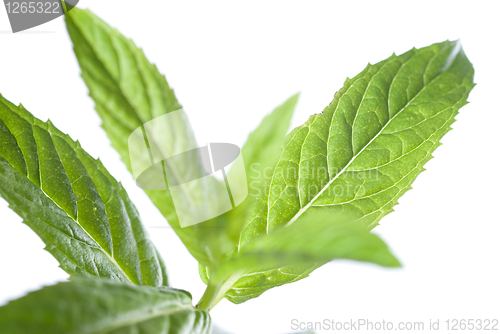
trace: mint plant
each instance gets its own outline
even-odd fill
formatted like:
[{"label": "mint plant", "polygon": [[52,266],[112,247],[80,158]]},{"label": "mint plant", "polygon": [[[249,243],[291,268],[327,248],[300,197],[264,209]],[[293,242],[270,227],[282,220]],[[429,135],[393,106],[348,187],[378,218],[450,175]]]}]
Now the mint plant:
[{"label": "mint plant", "polygon": [[[137,210],[120,183],[111,176],[100,161],[89,156],[79,143],[57,129],[50,121],[44,122],[35,117],[21,105],[17,106],[0,96],[0,194],[32,230],[39,235],[50,252],[70,276],[70,280],[31,293],[0,308],[0,333],[211,333],[212,327],[209,312],[223,297],[236,304],[257,297],[269,289],[307,277],[311,271],[337,258],[368,262],[387,267],[399,267],[399,263],[382,240],[371,231],[385,215],[392,211],[398,200],[410,187],[453,122],[473,87],[474,70],[458,42],[447,41],[401,54],[368,66],[354,78],[348,79],[322,113],[311,116],[307,122],[287,133],[298,96],[294,96],[270,113],[250,135],[241,151],[246,169],[257,171],[259,178],[250,180],[239,170],[231,169],[229,173],[258,191],[232,210],[196,225],[181,228],[170,190],[145,190],[199,265],[200,276],[208,288],[195,307],[189,293],[169,286],[164,262],[150,239]],[[74,8],[64,17],[84,79],[108,137],[128,169],[132,172],[128,140],[133,131],[156,118],[182,108],[166,80],[134,44],[89,11]],[[188,120],[184,119],[172,141],[161,143],[168,148],[195,140]],[[191,202],[200,200],[198,194],[185,192]]]}]

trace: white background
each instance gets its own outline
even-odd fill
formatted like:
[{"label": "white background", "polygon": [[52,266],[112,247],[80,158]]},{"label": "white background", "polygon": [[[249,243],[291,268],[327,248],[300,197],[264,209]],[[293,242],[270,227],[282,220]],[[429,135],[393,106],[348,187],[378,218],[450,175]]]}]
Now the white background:
[{"label": "white background", "polygon": [[[200,143],[222,141],[242,145],[248,133],[258,125],[263,116],[294,93],[302,92],[292,126],[301,125],[311,114],[320,112],[331,100],[347,76],[352,77],[362,70],[367,62],[375,63],[391,55],[445,40],[461,39],[464,48],[475,68],[477,85],[453,126],[454,130],[447,134],[426,168],[396,208],[374,231],[384,238],[404,264],[403,269],[387,270],[370,265],[339,261],[325,266],[304,280],[268,291],[258,298],[237,306],[224,300],[211,312],[215,322],[234,333],[278,333],[290,331],[292,318],[301,321],[343,320],[367,318],[373,321],[425,321],[441,319],[441,329],[446,319],[500,318],[499,221],[499,146],[500,118],[499,23],[497,2],[423,1],[409,2],[301,1],[114,1],[82,0],[79,8],[88,7],[139,45],[166,76],[188,114]],[[88,95],[61,18],[23,33],[12,34],[4,8],[0,6],[0,92],[13,103],[21,103],[42,121],[49,118],[63,131],[78,139],[90,154],[101,159],[113,175],[124,184],[147,225],[161,225],[163,218],[133,181],[109,143]],[[0,200],[0,304],[67,277],[36,235]],[[197,264],[170,229],[150,229],[151,236],[166,260],[173,286],[191,291],[195,303],[205,288],[198,275]]]}]

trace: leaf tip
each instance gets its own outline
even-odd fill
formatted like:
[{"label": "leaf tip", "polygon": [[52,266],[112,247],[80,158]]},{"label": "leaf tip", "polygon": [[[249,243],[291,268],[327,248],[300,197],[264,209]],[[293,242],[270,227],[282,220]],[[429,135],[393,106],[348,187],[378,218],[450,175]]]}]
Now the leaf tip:
[{"label": "leaf tip", "polygon": [[391,262],[390,262],[388,267],[393,268],[402,268],[403,266],[401,262],[394,256],[393,257]]}]

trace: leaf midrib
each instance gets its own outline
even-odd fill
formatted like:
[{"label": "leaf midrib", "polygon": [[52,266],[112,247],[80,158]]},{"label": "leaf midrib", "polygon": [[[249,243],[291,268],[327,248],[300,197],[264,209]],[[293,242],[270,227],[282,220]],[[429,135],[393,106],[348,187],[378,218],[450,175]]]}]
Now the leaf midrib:
[{"label": "leaf midrib", "polygon": [[[84,244],[89,247],[102,251],[131,284],[135,284],[114,259],[111,255],[106,252],[105,250],[89,233],[78,221],[71,216],[53,199],[42,189],[42,179],[40,173],[40,186],[36,185],[32,180],[27,177],[27,175],[23,175],[29,183],[33,184],[34,186],[42,192],[45,197],[49,199],[51,203],[55,205],[62,213],[77,225],[81,228],[81,229],[98,247],[89,244],[81,240],[75,238],[65,233],[58,228],[52,225],[48,224],[47,225],[52,228],[57,230],[60,232],[65,234],[66,236]],[[66,256],[69,260],[77,266],[81,267],[71,259]],[[50,244],[58,249],[60,248],[53,243]],[[8,166],[14,168],[11,164],[7,162]],[[32,128],[33,125],[34,124],[28,123]],[[40,169],[40,163],[38,159],[39,167]],[[25,199],[30,200],[26,196]],[[53,134],[49,132],[52,137]],[[89,272],[83,268],[82,269]]]},{"label": "leaf midrib", "polygon": [[[94,237],[79,223],[78,218],[78,210],[76,211],[77,219],[74,218],[70,215],[53,199],[43,190],[42,185],[43,181],[40,172],[40,186],[39,188],[46,197],[51,200],[51,202],[55,205],[69,218],[78,225],[91,240],[95,242],[96,245],[99,245],[99,248],[118,269],[130,283],[135,285],[131,278],[127,275],[123,269],[116,261],[112,256],[112,255],[108,253],[100,243],[96,241]],[[64,140],[65,139],[55,134],[54,134],[47,130],[50,136],[57,136]],[[111,247],[113,247],[112,239],[112,235],[110,233],[111,241]],[[56,149],[59,160],[62,161],[60,156]],[[39,161],[39,169],[41,167]],[[66,170],[64,169],[66,174],[67,174]],[[38,151],[38,145],[37,148]],[[109,221],[108,224],[109,226]]]},{"label": "leaf midrib", "polygon": [[48,194],[43,191],[41,187],[40,188],[40,189],[46,197],[50,199],[52,203],[56,205],[59,209],[76,224],[81,227],[81,228],[90,239],[96,243],[96,245],[100,245],[98,249],[104,253],[109,259],[122,273],[127,280],[131,283],[135,285],[136,285],[124,271],[121,267],[109,253],[98,243],[78,221],[78,220],[72,217],[59,206],[59,204],[54,201]]},{"label": "leaf midrib", "polygon": [[117,329],[145,322],[163,316],[167,317],[177,313],[181,313],[185,311],[194,311],[194,309],[191,305],[187,305],[179,307],[173,309],[171,308],[164,311],[161,311],[162,305],[157,305],[157,309],[160,309],[160,311],[155,310],[155,311],[150,313],[146,312],[151,308],[147,307],[145,309],[141,309],[135,310],[131,312],[128,312],[120,316],[120,318],[127,320],[118,324],[107,325],[103,327],[95,328],[89,330],[84,332],[90,334],[108,333]]}]

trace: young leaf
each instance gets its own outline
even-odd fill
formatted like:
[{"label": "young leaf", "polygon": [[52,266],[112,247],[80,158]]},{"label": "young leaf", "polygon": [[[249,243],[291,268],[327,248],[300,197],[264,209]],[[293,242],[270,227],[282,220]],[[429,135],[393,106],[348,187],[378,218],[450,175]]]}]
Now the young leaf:
[{"label": "young leaf", "polygon": [[[241,151],[245,165],[246,176],[241,168],[231,168],[228,174],[230,178],[246,184],[249,190],[249,194],[245,201],[235,208],[212,220],[203,224],[208,227],[212,224],[212,231],[207,230],[207,233],[214,232],[210,234],[210,244],[212,251],[216,248],[221,249],[218,253],[224,256],[238,243],[240,233],[249,214],[249,210],[255,197],[264,191],[265,181],[265,171],[276,164],[276,158],[280,152],[281,144],[288,130],[299,95],[295,94],[265,117],[256,129],[249,135],[247,140]],[[204,282],[208,282],[205,278],[208,267],[200,264],[200,274]],[[228,245],[228,249],[225,253],[220,245],[224,243]],[[227,234],[227,238],[223,239],[221,234]],[[237,184],[236,186],[244,187],[245,185]],[[223,229],[216,227],[223,226]]]},{"label": "young leaf", "polygon": [[230,169],[228,174],[236,179],[246,180],[249,191],[248,199],[232,210],[227,213],[230,222],[229,226],[231,235],[236,243],[238,241],[242,226],[238,222],[242,221],[244,222],[253,199],[259,195],[264,191],[265,183],[265,173],[267,169],[274,167],[281,148],[281,145],[288,131],[295,107],[298,100],[299,94],[295,94],[265,117],[259,125],[249,136],[241,151],[245,165],[246,176],[241,174],[242,169]]},{"label": "young leaf", "polygon": [[[336,259],[347,259],[368,262],[388,267],[396,267],[400,266],[399,262],[390,252],[387,246],[380,238],[361,226],[347,222],[335,222],[327,212],[313,212],[305,215],[292,225],[288,227],[280,227],[273,230],[268,234],[259,235],[241,248],[240,252],[227,260],[214,269],[209,283],[208,294],[215,290],[215,297],[203,297],[199,308],[211,309],[225,295],[233,301],[240,301],[240,294],[247,295],[245,289],[232,288],[234,295],[226,293],[223,287],[226,281],[234,281],[234,277],[238,278],[245,274],[266,271],[285,266],[291,266],[308,267],[321,265]],[[206,302],[210,305],[202,305]]]},{"label": "young leaf", "polygon": [[[252,196],[256,196],[263,189],[263,182],[252,182],[253,180],[260,181],[265,178],[264,173],[265,169],[269,167],[274,167],[283,141],[288,131],[290,123],[300,94],[295,94],[265,117],[259,125],[249,136],[241,151],[245,164],[245,168],[247,175],[237,175],[238,178],[247,179],[248,187],[256,191]],[[242,171],[235,169],[230,169],[229,174],[235,174]]]},{"label": "young leaf", "polygon": [[[82,71],[82,76],[95,103],[96,110],[103,121],[102,126],[110,139],[113,147],[117,150],[128,169],[132,172],[128,143],[129,137],[134,131],[155,118],[180,109],[180,105],[166,80],[146,58],[143,52],[131,41],[112,28],[88,10],[74,8],[65,15],[66,26],[74,46],[74,50]],[[193,256],[202,263],[210,263],[211,253],[204,241],[206,237],[197,225],[181,228],[174,206],[171,191],[167,190],[146,190],[147,194],[165,217]],[[188,121],[184,119],[182,124],[178,124],[177,128],[179,132],[174,139],[162,143],[162,148],[170,151],[181,146],[191,146],[195,139]],[[208,191],[185,192],[187,204],[196,202],[201,195],[208,197],[208,202],[215,197]],[[183,172],[183,165],[171,167]]]},{"label": "young leaf", "polygon": [[[435,149],[440,145],[440,140],[454,121],[459,109],[466,104],[467,97],[473,86],[474,70],[459,43],[446,41],[420,49],[413,49],[399,56],[394,55],[374,65],[369,65],[358,75],[352,79],[347,79],[343,88],[335,94],[334,101],[320,114],[314,115],[303,125],[293,130],[287,137],[267,189],[256,205],[250,221],[241,235],[238,250],[260,234],[266,234],[274,228],[280,226],[288,226],[307,212],[325,211],[332,216],[341,215],[371,230],[381,218],[392,211],[398,200],[410,187]],[[307,276],[315,267],[288,266],[267,271],[245,274],[233,286],[241,292],[235,302],[241,302],[259,295],[266,290]],[[236,295],[236,290],[229,290],[228,297]]]},{"label": "young leaf", "polygon": [[22,105],[15,106],[0,95],[0,177],[0,194],[32,230],[37,233],[46,245],[46,249],[58,260],[61,266],[72,278],[76,276],[88,276],[110,278],[136,284],[159,286],[168,284],[163,260],[150,240],[137,211],[123,188],[107,171],[99,160],[95,160],[82,149],[80,144],[58,130],[50,121],[42,122],[31,115]]},{"label": "young leaf", "polygon": [[111,333],[115,334],[132,333],[168,334],[181,333],[211,333],[211,321],[209,315],[203,311],[192,308],[190,293],[184,291],[167,288],[140,287],[109,280],[80,279],[69,282],[65,282],[33,292],[0,308],[0,332],[12,334],[28,333],[32,334],[59,333],[81,333],[92,334]]},{"label": "young leaf", "polygon": [[[250,208],[255,198],[264,191],[266,170],[274,167],[278,155],[284,138],[288,130],[299,95],[297,94],[291,97],[265,117],[259,125],[249,136],[241,151],[245,165],[246,175],[241,173],[242,169],[231,168],[228,174],[233,180],[239,180],[247,185],[249,192],[247,199],[233,209],[221,216],[215,218],[213,222],[204,223],[205,227],[211,223],[218,226],[222,226],[224,229],[211,229],[216,232],[210,236],[212,240],[211,246],[212,249],[217,247],[225,241],[221,239],[221,233],[227,233],[227,244],[229,244],[229,251],[238,243],[240,234],[245,222],[248,217]],[[208,284],[207,274],[208,266],[200,264],[199,268],[201,277],[204,282]],[[223,253],[222,249],[219,253]]]}]

